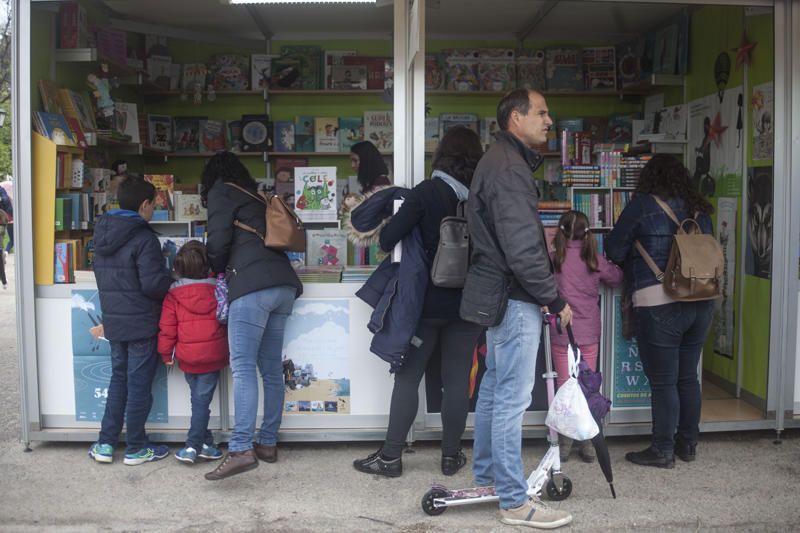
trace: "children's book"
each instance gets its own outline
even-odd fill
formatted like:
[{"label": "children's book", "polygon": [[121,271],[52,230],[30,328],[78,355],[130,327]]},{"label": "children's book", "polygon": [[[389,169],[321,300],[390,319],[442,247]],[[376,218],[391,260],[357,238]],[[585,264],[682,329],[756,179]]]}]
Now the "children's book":
[{"label": "children's book", "polygon": [[86,48],[88,40],[88,22],[87,13],[84,7],[76,1],[61,3],[58,10],[59,48]]},{"label": "children's book", "polygon": [[254,91],[260,91],[269,88],[269,85],[271,77],[271,61],[274,56],[269,54],[251,54],[251,61],[250,65],[251,79],[250,88]]},{"label": "children's book", "polygon": [[638,84],[649,77],[653,71],[654,43],[654,34],[650,33],[645,33],[644,35],[633,40],[623,43],[616,48],[617,73],[619,79],[620,87],[625,88]]},{"label": "children's book", "polygon": [[[170,174],[145,174],[144,179],[153,184],[156,189],[155,211],[165,211],[169,212],[173,204],[174,180],[174,176]],[[159,218],[162,220],[169,220],[168,213],[166,218]]]},{"label": "children's book", "polygon": [[167,152],[172,151],[172,117],[164,115],[159,115],[147,114],[148,128],[148,144],[150,148]]},{"label": "children's book", "polygon": [[[172,58],[167,55],[151,55],[147,57],[146,64],[147,73],[150,82],[154,83],[162,88],[166,90],[172,90],[172,79],[173,67]],[[181,65],[175,65],[179,70]]]},{"label": "children's book", "polygon": [[212,120],[205,120],[201,122],[200,152],[216,152],[225,150],[226,146],[225,131],[226,127],[224,121]]},{"label": "children's book", "polygon": [[314,133],[314,117],[308,116],[297,116],[295,119],[295,144],[297,152],[315,152]]},{"label": "children's book", "polygon": [[478,76],[479,50],[456,50],[452,49],[444,51],[444,63],[446,70],[445,81],[447,90],[456,91],[476,91],[480,90],[480,81]]},{"label": "children's book", "polygon": [[438,146],[439,142],[439,118],[435,117],[425,118],[425,152],[434,152]]},{"label": "children's book", "polygon": [[[385,57],[363,56],[342,56],[342,65],[347,66],[357,66],[366,67],[367,74],[366,77],[366,89],[373,90],[383,90],[385,86],[386,59],[390,59]],[[332,68],[332,79],[333,77],[333,66]]]},{"label": "children's book", "polygon": [[609,116],[607,140],[612,143],[628,143],[632,141],[632,119],[637,118],[635,114],[616,113]]},{"label": "children's book", "polygon": [[300,167],[308,167],[308,159],[296,157],[284,157],[278,156],[274,158],[275,163],[274,170],[274,193],[280,196],[287,205],[293,208],[294,204],[294,169]]},{"label": "children's book", "polygon": [[582,49],[582,58],[584,77],[584,89],[592,91],[612,91],[616,89],[617,78],[616,73],[616,67],[615,50],[613,46],[605,46],[601,47],[587,47]]},{"label": "children's book", "polygon": [[581,130],[591,134],[593,144],[602,143],[606,142],[607,137],[608,117],[583,117],[583,125]]},{"label": "children's book", "polygon": [[242,152],[263,152],[271,150],[272,146],[272,140],[270,136],[270,130],[269,115],[242,115]]},{"label": "children's book", "polygon": [[337,206],[336,167],[299,167],[294,169],[295,173],[294,182],[295,211],[303,222],[337,222]]},{"label": "children's book", "polygon": [[373,143],[380,152],[387,153],[393,150],[393,111],[364,111],[364,139]]},{"label": "children's book", "polygon": [[445,88],[445,75],[440,56],[428,55],[425,59],[425,91],[442,90]]},{"label": "children's book", "polygon": [[40,95],[42,100],[43,107],[46,112],[53,113],[67,113],[61,107],[59,103],[59,90],[56,83],[53,80],[41,79],[38,83]]},{"label": "children's book", "polygon": [[517,87],[543,91],[546,87],[545,64],[545,51],[540,49],[521,49],[516,51],[516,67]]},{"label": "children's book", "polygon": [[547,91],[575,91],[584,89],[581,48],[579,47],[563,46],[546,49],[546,69]]},{"label": "children's book", "polygon": [[295,152],[295,126],[293,121],[278,120],[274,122],[274,144],[276,152]]},{"label": "children's book", "polygon": [[65,117],[67,122],[69,125],[74,138],[78,147],[84,148],[88,147],[88,144],[82,129],[79,122],[77,118],[71,117]]},{"label": "children's book", "polygon": [[338,117],[315,117],[314,122],[314,130],[315,152],[338,152],[339,148],[338,133]]},{"label": "children's book", "polygon": [[193,93],[198,85],[203,91],[206,87],[206,82],[208,74],[208,69],[206,65],[201,63],[188,63],[183,65],[183,73],[182,77],[181,88],[184,92]]},{"label": "children's book", "polygon": [[124,138],[129,138],[129,142],[136,144],[141,143],[140,139],[137,106],[133,103],[128,103],[116,101],[114,104],[114,123],[117,133]]},{"label": "children's book", "polygon": [[72,267],[72,257],[74,253],[70,244],[66,242],[55,242],[54,283],[70,283],[74,281],[74,270]]},{"label": "children's book", "polygon": [[250,61],[248,57],[242,55],[232,54],[217,54],[215,57],[215,62],[209,70],[210,80],[209,82],[215,90],[220,92],[231,91],[244,91],[248,90],[250,82],[250,76],[249,69]]},{"label": "children's book", "polygon": [[332,65],[330,68],[332,89],[337,90],[367,90],[367,79],[368,75],[367,66],[363,65]]},{"label": "children's book", "polygon": [[440,141],[449,129],[456,126],[464,126],[474,131],[475,133],[480,135],[479,120],[477,114],[471,113],[442,113],[439,117],[439,125],[440,129],[439,136]]},{"label": "children's book", "polygon": [[61,114],[42,112],[35,112],[34,121],[37,126],[37,132],[48,138],[58,145],[77,146],[66,119]]},{"label": "children's book", "polygon": [[72,117],[77,118],[81,125],[83,131],[95,132],[96,128],[95,116],[92,105],[88,93],[81,93],[63,88],[58,90],[58,103],[66,117]]},{"label": "children's book", "polygon": [[480,90],[485,91],[507,91],[514,88],[516,79],[515,68],[515,51],[511,49],[484,48],[479,50],[478,76],[480,81]]},{"label": "children's book", "polygon": [[339,152],[348,153],[353,145],[364,140],[364,129],[362,117],[339,117]]},{"label": "children's book", "polygon": [[174,195],[174,219],[177,221],[203,221],[207,220],[207,210],[202,204],[200,194],[176,193]]},{"label": "children's book", "polygon": [[306,241],[307,245],[306,254],[306,264],[309,266],[344,266],[347,262],[347,238],[345,230],[333,229],[314,230],[310,229],[306,232]]},{"label": "children's book", "polygon": [[271,61],[271,87],[277,89],[302,89],[302,70],[301,66],[302,62],[298,57],[279,56]]},{"label": "children's book", "polygon": [[500,130],[496,117],[486,117],[481,119],[481,138],[485,150],[494,142],[496,135]]},{"label": "children's book", "polygon": [[343,56],[353,56],[357,54],[357,50],[326,50],[324,53],[324,61],[323,61],[325,68],[324,72],[325,80],[325,89],[333,89],[331,74],[331,67],[338,65],[343,65]]},{"label": "children's book", "polygon": [[297,70],[296,77],[289,86],[279,85],[283,88],[294,88],[299,89],[314,90],[322,88],[322,68],[323,56],[321,47],[314,45],[288,45],[281,47],[281,61],[287,60],[294,61]]},{"label": "children's book", "polygon": [[174,117],[174,152],[195,153],[200,152],[200,134],[201,122],[207,119],[206,117]]},{"label": "children's book", "polygon": [[242,152],[242,139],[241,132],[242,124],[241,120],[229,120],[226,125],[228,134],[227,137],[229,150],[233,152]]}]

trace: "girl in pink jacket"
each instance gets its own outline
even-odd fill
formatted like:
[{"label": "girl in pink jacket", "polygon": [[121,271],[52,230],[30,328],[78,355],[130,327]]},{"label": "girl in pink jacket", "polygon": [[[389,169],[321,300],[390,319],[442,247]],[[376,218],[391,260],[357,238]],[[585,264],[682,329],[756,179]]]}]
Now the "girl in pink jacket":
[{"label": "girl in pink jacket", "polygon": [[[601,328],[599,293],[601,282],[613,288],[623,281],[623,271],[598,252],[597,240],[590,230],[590,225],[586,215],[578,211],[568,211],[560,218],[558,230],[554,239],[554,250],[552,257],[559,294],[570,306],[573,312],[572,325],[576,342],[580,348],[582,357],[592,369],[597,370]],[[558,333],[552,324],[550,330],[553,362],[557,373],[557,387],[561,386],[569,377],[567,355],[569,341],[566,332]],[[584,462],[593,462],[595,458],[591,441],[580,442],[579,454]],[[560,435],[559,439],[561,462],[567,461],[572,447],[572,440]]]}]

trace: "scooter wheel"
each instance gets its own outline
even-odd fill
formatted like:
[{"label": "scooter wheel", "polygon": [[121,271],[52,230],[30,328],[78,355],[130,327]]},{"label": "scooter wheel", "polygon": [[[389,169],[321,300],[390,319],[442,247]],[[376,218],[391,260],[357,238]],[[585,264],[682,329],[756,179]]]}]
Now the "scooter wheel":
[{"label": "scooter wheel", "polygon": [[560,491],[552,479],[547,481],[546,488],[546,492],[549,500],[554,501],[560,501],[564,500],[570,496],[572,491],[572,485],[571,481],[568,477],[564,476],[562,477],[563,483]]},{"label": "scooter wheel", "polygon": [[434,507],[434,499],[445,497],[449,494],[441,489],[436,488],[428,491],[423,497],[421,503],[422,508],[425,513],[431,516],[439,516],[447,510],[446,506]]}]

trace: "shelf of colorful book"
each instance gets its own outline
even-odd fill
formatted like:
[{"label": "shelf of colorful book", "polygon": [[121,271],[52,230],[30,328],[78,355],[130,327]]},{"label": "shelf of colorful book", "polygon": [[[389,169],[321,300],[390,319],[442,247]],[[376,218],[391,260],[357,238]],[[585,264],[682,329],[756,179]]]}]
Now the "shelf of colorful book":
[{"label": "shelf of colorful book", "polygon": [[[334,90],[330,89],[310,90],[275,89],[266,91],[268,96],[296,95],[301,96],[341,96],[364,95],[384,95],[384,90]],[[164,90],[157,86],[151,90],[145,90],[143,94],[146,96],[179,96],[186,93],[190,98],[194,93],[177,90]],[[214,91],[215,96],[257,96],[264,97],[264,91],[257,91],[247,90],[245,91]],[[204,96],[209,94],[209,91],[202,91]]]},{"label": "shelf of colorful book", "polygon": [[[164,158],[165,163],[170,158],[206,158],[214,156],[217,152],[165,152],[146,147],[144,147],[142,153],[146,156]],[[313,157],[317,156],[324,157],[347,157],[351,154],[348,152],[266,152],[270,158],[277,157]],[[239,157],[263,157],[264,152],[233,152]],[[392,154],[381,154],[385,156],[389,156]]]},{"label": "shelf of colorful book", "polygon": [[[553,97],[598,96],[613,96],[617,97],[628,96],[639,96],[648,94],[648,90],[637,88],[627,88],[622,90],[608,91],[540,91],[543,96],[548,97]],[[502,97],[509,91],[463,91],[441,90],[431,90],[425,92],[426,96],[483,96]]]}]

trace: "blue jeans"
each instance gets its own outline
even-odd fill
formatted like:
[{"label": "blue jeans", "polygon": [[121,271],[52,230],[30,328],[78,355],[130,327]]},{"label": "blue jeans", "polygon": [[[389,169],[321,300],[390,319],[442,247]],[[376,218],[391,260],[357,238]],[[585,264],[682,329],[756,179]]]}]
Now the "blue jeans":
[{"label": "blue jeans", "polygon": [[636,326],[639,355],[651,388],[652,424],[652,445],[666,455],[672,457],[675,437],[686,444],[696,444],[698,438],[701,409],[701,392],[697,372],[702,348],[707,336],[712,318],[713,301],[681,302],[651,307],[636,308]]},{"label": "blue jeans", "polygon": [[160,359],[157,353],[157,336],[133,341],[110,341],[111,351],[112,374],[109,386],[107,399],[98,442],[102,444],[116,445],[125,421],[127,432],[127,444],[126,453],[135,453],[150,444],[145,431],[145,423],[152,405],[152,385]]},{"label": "blue jeans", "polygon": [[258,444],[275,445],[282,415],[285,389],[282,367],[282,354],[285,325],[292,310],[296,292],[294,288],[281,286],[264,289],[239,297],[230,304],[228,331],[235,409],[234,428],[228,449],[233,452],[245,451],[252,448],[256,422],[259,396],[256,365],[262,376],[264,392],[263,421],[257,440]]},{"label": "blue jeans", "polygon": [[213,436],[208,427],[210,415],[210,407],[219,378],[219,371],[207,373],[195,374],[185,373],[184,377],[190,387],[191,395],[191,421],[186,442],[186,447],[192,447],[199,452],[204,444],[211,446],[214,444]]},{"label": "blue jeans", "polygon": [[541,308],[537,305],[516,300],[509,300],[505,315],[500,325],[487,329],[487,345],[486,370],[482,379],[475,414],[473,461],[473,471],[477,486],[495,485],[501,508],[508,509],[522,505],[527,499],[528,485],[521,454],[522,442],[522,422],[524,413],[531,403],[542,324]]}]

